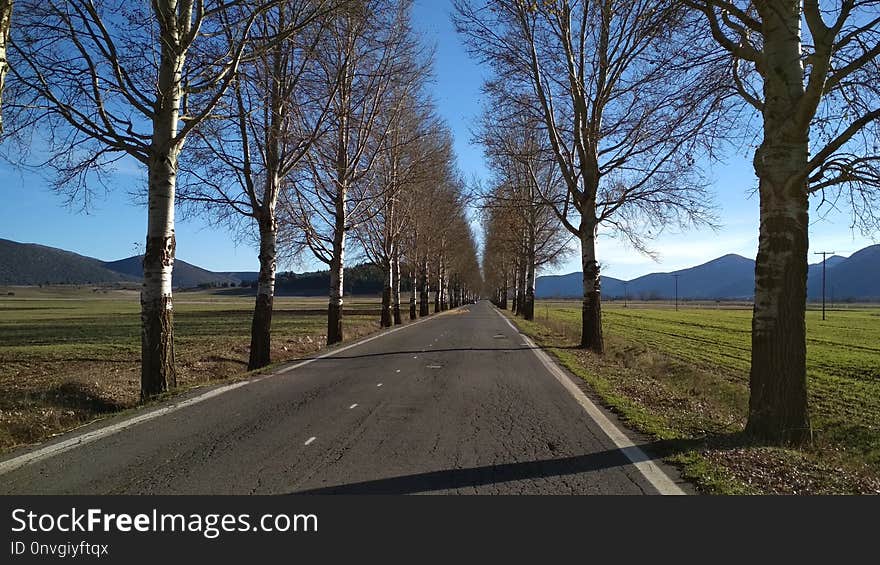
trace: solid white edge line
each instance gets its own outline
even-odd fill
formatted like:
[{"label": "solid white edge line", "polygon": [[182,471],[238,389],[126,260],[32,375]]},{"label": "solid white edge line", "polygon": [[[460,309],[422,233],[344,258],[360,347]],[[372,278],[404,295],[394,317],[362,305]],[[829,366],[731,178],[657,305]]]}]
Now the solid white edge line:
[{"label": "solid white edge line", "polygon": [[[122,421],[87,432],[78,434],[68,439],[48,445],[9,459],[0,461],[0,476],[30,464],[49,458],[109,436],[141,423],[166,415],[210,399],[235,389],[255,383],[271,377],[282,375],[321,359],[326,358],[362,345],[374,340],[428,321],[438,319],[438,316],[431,315],[410,323],[385,331],[350,344],[264,375],[218,387],[200,395],[184,400],[128,418]],[[440,312],[441,316],[446,312]]]},{"label": "solid white edge line", "polygon": [[545,367],[563,386],[574,398],[591,418],[621,451],[652,486],[662,495],[686,495],[685,491],[674,482],[661,468],[654,464],[653,459],[635,444],[624,431],[607,417],[565,373],[553,359],[524,334],[505,316],[499,310],[495,309],[497,314],[515,331],[521,336]]}]

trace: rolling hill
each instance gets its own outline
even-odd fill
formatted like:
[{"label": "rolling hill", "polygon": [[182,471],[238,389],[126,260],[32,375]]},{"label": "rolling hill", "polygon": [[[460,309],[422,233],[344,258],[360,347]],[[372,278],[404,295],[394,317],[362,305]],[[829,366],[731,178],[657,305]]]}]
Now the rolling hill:
[{"label": "rolling hill", "polygon": [[[608,298],[623,298],[626,283],[626,294],[632,299],[672,299],[675,293],[675,275],[678,275],[678,292],[680,298],[696,300],[750,300],[754,293],[754,260],[737,255],[729,254],[697,266],[668,273],[653,273],[628,281],[623,281],[610,277],[603,277],[603,295]],[[828,257],[826,265],[826,297],[837,301],[880,300],[880,245],[873,245],[854,253],[848,258],[837,256]],[[581,272],[569,274],[537,277],[536,293],[539,298],[579,298],[582,294]],[[810,265],[808,273],[808,300],[821,300],[822,266],[821,262]]]},{"label": "rolling hill", "polygon": [[0,284],[9,285],[72,284],[93,284],[137,282],[140,278],[110,269],[100,260],[51,247],[29,243],[20,243],[0,238]]},{"label": "rolling hill", "polygon": [[[0,238],[0,285],[102,284],[139,283],[142,277],[142,256],[135,256],[120,260],[108,262],[55,248],[31,243],[21,243]],[[174,266],[173,285],[177,288],[193,288],[202,285],[222,286],[240,282],[236,277],[221,273],[214,273],[177,259]]]},{"label": "rolling hill", "polygon": [[[234,284],[238,284],[241,280],[223,273],[217,273],[209,271],[188,263],[179,259],[175,259],[172,275],[172,285],[176,288],[193,288],[201,286],[218,286]],[[135,280],[140,281],[143,273],[142,266],[143,256],[135,256],[120,260],[104,263],[105,267],[112,271],[128,276]]]},{"label": "rolling hill", "polygon": [[[59,249],[30,243],[20,243],[0,238],[0,285],[22,286],[33,285],[109,285],[126,283],[136,285],[142,280],[142,256],[134,256],[115,261],[106,262]],[[233,289],[238,294],[253,294],[258,272],[212,272],[177,258],[174,263],[173,276],[173,288],[184,289],[203,287],[252,287]],[[278,272],[276,280],[276,291],[279,295],[326,296],[329,285],[329,270],[304,273]],[[382,273],[371,265],[364,264],[345,268],[345,294],[373,294],[381,292],[383,281]]]}]

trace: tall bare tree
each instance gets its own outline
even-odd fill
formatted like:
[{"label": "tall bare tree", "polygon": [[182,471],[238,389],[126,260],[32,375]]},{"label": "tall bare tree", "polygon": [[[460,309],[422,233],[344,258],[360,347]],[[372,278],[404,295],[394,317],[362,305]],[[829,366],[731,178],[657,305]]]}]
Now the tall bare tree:
[{"label": "tall bare tree", "polygon": [[295,196],[284,212],[286,220],[303,233],[302,242],[317,259],[330,267],[327,344],[335,344],[343,339],[343,280],[348,232],[363,220],[373,196],[362,181],[373,166],[382,146],[381,139],[390,133],[379,124],[388,124],[387,113],[398,111],[384,103],[390,88],[415,79],[411,68],[413,44],[409,22],[411,4],[410,0],[363,0],[350,5],[332,19],[320,48],[323,55],[319,61],[327,85],[335,84],[324,131],[306,155],[304,170],[297,176]]},{"label": "tall bare tree", "polygon": [[385,282],[383,286],[381,324],[383,328],[402,323],[400,304],[401,272],[400,268],[402,240],[411,223],[411,212],[406,205],[407,200],[406,193],[417,191],[430,161],[425,137],[434,119],[432,105],[418,92],[412,92],[419,84],[406,85],[406,90],[389,94],[387,102],[393,108],[388,114],[392,122],[383,126],[382,144],[374,168],[365,179],[371,195],[367,213],[355,232],[357,239],[371,261],[383,270]]},{"label": "tall bare tree", "polygon": [[866,230],[878,230],[877,204],[880,197],[880,156],[877,151],[880,121],[880,2],[873,0],[822,1],[818,0],[690,0],[685,2],[704,16],[716,41],[730,54],[733,63],[731,81],[742,99],[761,114],[763,138],[753,157],[760,198],[760,225],[752,335],[748,432],[762,439],[785,443],[802,443],[811,437],[807,401],[805,313],[810,195],[832,204],[848,200],[855,224]]},{"label": "tall bare tree", "polygon": [[583,272],[582,347],[603,352],[600,291],[600,267],[596,251],[597,230],[602,224],[626,236],[639,250],[646,250],[645,241],[669,223],[684,225],[708,220],[707,195],[693,156],[699,149],[718,114],[719,96],[713,75],[701,63],[701,30],[692,26],[697,20],[678,3],[649,0],[614,1],[558,0],[531,3],[520,0],[456,1],[455,23],[473,53],[491,65],[497,77],[486,86],[494,99],[507,99],[541,124],[567,189],[565,197],[553,206],[563,225],[580,240]]},{"label": "tall bare tree", "polygon": [[[325,84],[327,77],[316,72],[316,62],[326,20],[335,9],[346,9],[343,0],[286,0],[266,10],[255,22],[255,56],[241,65],[235,81],[212,119],[195,130],[189,155],[182,165],[186,173],[177,198],[195,205],[196,211],[206,210],[218,219],[232,224],[256,232],[259,246],[259,276],[252,326],[248,369],[255,370],[271,363],[271,329],[279,239],[276,209],[294,170],[298,167],[320,131],[336,84]],[[288,241],[281,241],[287,253],[296,253]],[[267,41],[268,48],[259,49]]]},{"label": "tall bare tree", "polygon": [[15,82],[14,128],[18,134],[31,131],[45,135],[49,156],[46,165],[55,169],[57,186],[68,191],[72,198],[87,197],[91,181],[124,156],[134,158],[146,168],[148,183],[148,214],[146,244],[143,264],[141,397],[153,397],[176,385],[173,338],[172,273],[175,252],[174,207],[179,158],[188,134],[198,125],[210,117],[230,85],[243,58],[248,55],[250,31],[255,17],[272,3],[195,0],[155,0],[148,4],[116,0],[28,0],[17,3],[18,23],[13,29],[11,45],[15,60],[10,73]]},{"label": "tall bare tree", "polygon": [[566,189],[546,140],[536,125],[518,115],[504,116],[503,107],[496,103],[484,112],[477,138],[483,146],[493,177],[491,188],[483,197],[483,209],[499,208],[489,222],[505,222],[507,226],[505,230],[491,229],[492,237],[506,240],[504,245],[496,241],[486,247],[502,253],[509,251],[516,266],[514,280],[514,311],[528,320],[534,319],[535,285],[537,273],[543,268],[558,264],[569,253],[572,236],[563,226],[551,206],[564,198]]}]

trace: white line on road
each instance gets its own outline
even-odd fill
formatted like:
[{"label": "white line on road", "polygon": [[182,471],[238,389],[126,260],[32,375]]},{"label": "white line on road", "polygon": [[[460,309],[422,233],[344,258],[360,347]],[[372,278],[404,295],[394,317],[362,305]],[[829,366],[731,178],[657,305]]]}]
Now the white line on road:
[{"label": "white line on road", "polygon": [[663,470],[654,463],[653,459],[635,444],[624,431],[607,417],[545,352],[536,346],[530,338],[519,331],[509,319],[496,309],[496,313],[515,331],[520,334],[541,362],[574,398],[593,420],[659,493],[665,495],[682,495],[686,494]]},{"label": "white line on road", "polygon": [[404,329],[410,328],[428,321],[438,319],[438,315],[423,318],[411,323],[397,327],[363,339],[346,346],[340,347],[268,374],[246,380],[217,387],[200,395],[173,403],[97,429],[75,435],[65,440],[38,448],[34,450],[0,462],[0,475],[8,473],[28,464],[49,458],[93,442],[139,424],[177,411],[202,402],[238,388],[256,383],[268,378],[284,374],[314,362],[354,348]]},{"label": "white line on road", "polygon": [[317,439],[315,436],[311,436],[304,444],[306,447]]},{"label": "white line on road", "polygon": [[399,373],[402,371],[399,369],[398,369],[394,372]]},{"label": "white line on road", "polygon": [[357,407],[358,405],[359,404],[356,403],[352,404],[349,408],[349,409],[353,409]]},{"label": "white line on road", "polygon": [[375,386],[380,387],[384,386],[383,385],[383,383],[379,383]]}]

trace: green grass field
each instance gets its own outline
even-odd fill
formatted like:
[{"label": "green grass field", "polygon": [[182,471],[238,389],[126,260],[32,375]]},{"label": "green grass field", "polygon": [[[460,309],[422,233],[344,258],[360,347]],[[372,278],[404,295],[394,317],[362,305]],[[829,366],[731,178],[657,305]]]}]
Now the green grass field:
[{"label": "green grass field", "polygon": [[[687,306],[677,311],[667,306],[638,304],[625,308],[618,304],[605,306],[603,317],[608,352],[603,360],[571,348],[580,336],[580,303],[543,301],[537,304],[535,324],[520,322],[525,329],[541,338],[545,345],[563,346],[554,350],[563,362],[590,381],[603,397],[643,429],[663,439],[685,439],[735,436],[742,428],[747,413],[751,310],[745,307]],[[808,382],[814,446],[804,451],[767,450],[763,452],[796,464],[820,476],[826,467],[847,480],[847,485],[832,481],[829,492],[871,489],[880,475],[880,307],[856,307],[830,310],[825,322],[815,308],[807,310],[808,344]],[[774,491],[774,487],[755,487],[758,492]],[[809,480],[822,482],[823,477],[813,475]]]},{"label": "green grass field", "polygon": [[[0,288],[0,451],[42,440],[53,434],[137,404],[139,392],[140,308],[137,291],[94,291],[89,288],[18,288]],[[175,294],[175,349],[178,371],[178,385],[181,390],[245,374],[248,355],[253,298],[220,296],[207,292],[181,292]],[[323,348],[326,334],[326,298],[276,298],[273,322],[273,361],[284,362]],[[346,332],[349,340],[378,329],[378,300],[358,297],[346,300]]]}]

